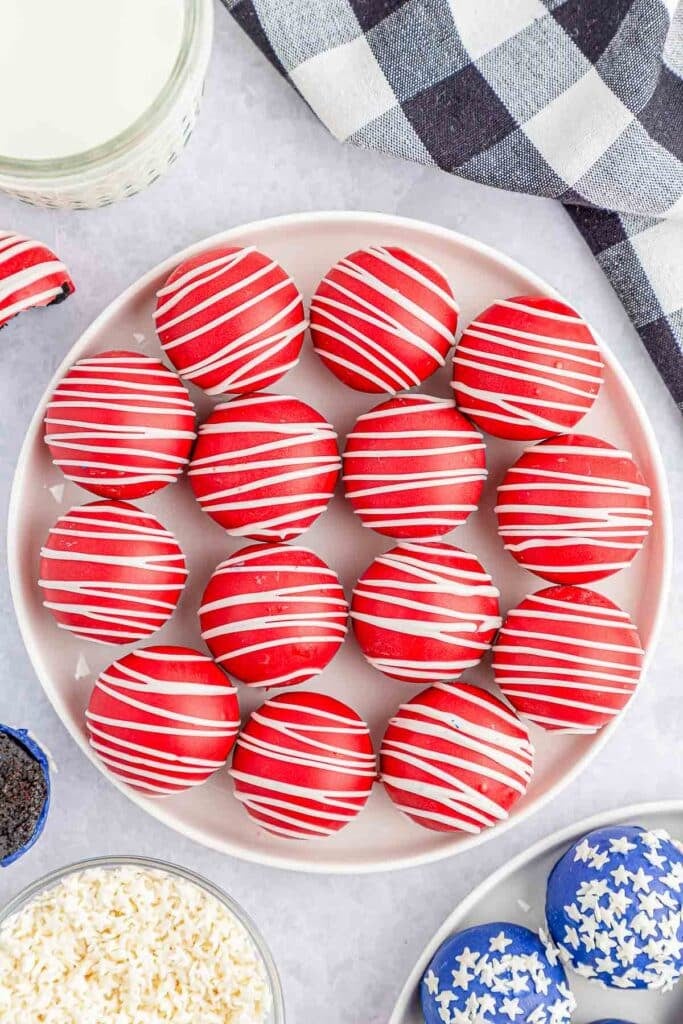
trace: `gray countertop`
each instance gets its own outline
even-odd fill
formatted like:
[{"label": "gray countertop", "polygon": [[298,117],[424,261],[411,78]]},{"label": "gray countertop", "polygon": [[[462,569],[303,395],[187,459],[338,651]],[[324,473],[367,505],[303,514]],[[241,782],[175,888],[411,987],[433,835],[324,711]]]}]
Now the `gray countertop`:
[{"label": "gray countertop", "polygon": [[[500,192],[421,167],[338,145],[224,13],[217,9],[217,37],[202,114],[188,150],[167,176],[146,192],[111,208],[85,213],[40,211],[0,197],[0,225],[47,241],[67,263],[78,286],[77,294],[55,310],[23,315],[0,335],[3,356],[0,484],[4,523],[14,467],[31,414],[56,366],[94,316],[141,273],[176,250],[231,225],[301,209],[368,209],[425,219],[471,235],[516,258],[547,279],[584,313],[611,345],[636,386],[650,416],[667,465],[675,522],[680,530],[683,506],[683,471],[681,419],[612,290],[562,208],[551,201]],[[22,861],[0,874],[0,903],[40,874],[74,859],[108,853],[134,853],[164,857],[202,872],[228,890],[254,916],[267,937],[282,974],[289,1020],[298,1024],[378,1024],[385,1021],[407,973],[428,938],[457,901],[490,872],[538,838],[583,816],[628,802],[683,797],[680,739],[681,622],[683,618],[683,567],[679,561],[661,640],[637,706],[611,741],[567,792],[524,824],[468,854],[435,865],[368,877],[301,876],[236,861],[205,849],[163,827],[117,792],[90,764],[61,725],[37,682],[17,629],[6,575],[0,582],[0,722],[29,727],[49,747],[58,766],[52,812],[43,839]]]}]

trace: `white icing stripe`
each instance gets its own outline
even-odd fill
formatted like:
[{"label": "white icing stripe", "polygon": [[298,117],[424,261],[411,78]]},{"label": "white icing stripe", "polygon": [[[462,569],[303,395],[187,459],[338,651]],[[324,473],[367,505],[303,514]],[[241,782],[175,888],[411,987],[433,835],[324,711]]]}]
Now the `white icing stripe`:
[{"label": "white icing stripe", "polygon": [[296,364],[302,339],[309,322],[304,316],[301,297],[292,279],[286,275],[277,262],[264,257],[252,246],[212,259],[184,274],[159,291],[155,321],[162,347],[171,355],[182,376],[199,384],[210,394],[219,394],[255,386],[259,381],[270,382]]},{"label": "white icing stripe", "polygon": [[512,299],[506,300],[497,300],[495,305],[520,310],[533,315],[569,323],[585,324],[585,320],[577,314],[563,314],[547,309],[540,309],[535,306],[526,305],[518,300]]},{"label": "white icing stripe", "polygon": [[[375,758],[371,748],[367,725],[357,718],[306,706],[294,697],[288,699],[268,701],[252,715],[250,722],[238,737],[235,757],[230,773],[236,784],[235,794],[251,815],[261,822],[269,831],[298,838],[330,835],[355,817],[369,796],[376,776]],[[349,780],[349,789],[339,788],[339,782],[345,775]],[[353,749],[358,740],[362,742],[366,750]]]},{"label": "white icing stripe", "polygon": [[[585,734],[594,732],[622,710],[638,683],[642,665],[643,654],[637,632],[626,614],[619,609],[605,607],[588,591],[568,589],[566,599],[547,598],[544,593],[528,597],[520,607],[510,612],[494,646],[492,666],[497,683],[511,703],[527,718],[546,728]],[[546,629],[540,632],[535,628],[538,619],[542,619]],[[568,697],[568,691],[575,691],[575,698]]]},{"label": "white icing stripe", "polygon": [[[411,352],[428,356],[435,368],[445,364],[445,355],[453,341],[453,335],[447,324],[459,310],[445,279],[434,265],[402,250],[408,255],[432,269],[444,283],[438,284],[397,254],[382,247],[370,247],[340,261],[323,280],[322,285],[335,296],[315,293],[311,307],[313,322],[314,346],[323,359],[350,370],[364,378],[374,389],[393,392],[418,384],[421,379],[410,366]],[[407,352],[404,361],[395,354],[397,345]],[[426,300],[420,300],[420,290],[426,290],[430,296],[428,309]],[[369,266],[361,266],[357,259],[368,257]],[[321,344],[327,338],[339,344]]]},{"label": "white icing stripe", "polygon": [[[34,306],[46,305],[62,295],[71,292],[73,288],[67,269],[44,245],[20,235],[9,232],[0,232],[0,326],[17,314]],[[40,250],[42,258],[32,265],[21,267],[21,257]],[[17,258],[20,268],[9,273],[8,264]]]},{"label": "white icing stripe", "polygon": [[[511,788],[520,796],[525,792],[533,770],[533,751],[525,730],[514,714],[502,705],[474,692],[469,688],[440,684],[438,689],[453,696],[453,703],[444,708],[435,707],[421,696],[401,706],[396,716],[391,719],[381,747],[381,779],[390,789],[392,798],[403,812],[433,826],[438,824],[473,833],[507,818],[508,814],[498,797]],[[496,730],[480,724],[479,716],[490,712],[502,722]],[[411,799],[430,802],[428,808],[413,803]]]}]

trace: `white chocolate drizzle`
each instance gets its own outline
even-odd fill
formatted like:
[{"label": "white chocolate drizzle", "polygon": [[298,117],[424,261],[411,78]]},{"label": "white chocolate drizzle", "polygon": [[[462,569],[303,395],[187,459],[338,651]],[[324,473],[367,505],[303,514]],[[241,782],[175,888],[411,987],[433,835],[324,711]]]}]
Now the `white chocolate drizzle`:
[{"label": "white chocolate drizzle", "polygon": [[191,445],[194,439],[194,407],[181,381],[159,361],[143,355],[116,351],[82,359],[72,367],[56,388],[47,407],[45,439],[56,463],[68,478],[87,489],[108,497],[139,497],[177,480],[188,463]]},{"label": "white chocolate drizzle", "polygon": [[[394,393],[417,385],[439,366],[444,366],[446,354],[453,343],[458,308],[448,283],[438,267],[408,250],[371,246],[339,261],[322,281],[311,303],[311,322],[314,347],[323,360],[344,380],[346,370],[361,377],[368,385],[366,390]],[[404,256],[420,262],[440,278],[439,284],[410,264]],[[363,266],[358,258],[370,257],[370,267]],[[415,366],[426,363],[426,372],[417,372]]]},{"label": "white chocolate drizzle", "polygon": [[284,837],[303,839],[329,836],[351,821],[362,808],[370,794],[376,777],[376,762],[367,725],[349,708],[335,700],[328,711],[308,702],[309,694],[289,694],[266,702],[256,711],[238,737],[231,775],[235,782],[235,795],[253,817],[269,831]]},{"label": "white chocolate drizzle", "polygon": [[[199,430],[199,439],[188,474],[201,507],[234,536],[266,540],[294,539],[307,529],[328,505],[341,464],[334,428],[309,406],[297,399],[282,395],[257,394],[218,405]],[[203,440],[221,438],[219,449],[206,456]],[[256,519],[251,515],[256,508],[264,513]],[[300,418],[283,421],[291,413]]]},{"label": "white chocolate drizzle", "polygon": [[[476,833],[507,818],[511,789],[517,799],[524,794],[533,773],[533,749],[526,730],[513,711],[485,692],[462,684],[439,683],[402,706],[390,721],[381,746],[381,781],[390,788],[392,797],[399,809],[425,826]],[[423,699],[437,689],[451,698],[447,706],[439,707]],[[481,724],[492,717],[494,724]],[[428,808],[418,805],[428,800]]]},{"label": "white chocolate drizzle", "polygon": [[496,683],[520,714],[546,729],[561,733],[592,734],[620,712],[632,695],[639,680],[644,655],[637,632],[627,613],[610,605],[606,606],[598,594],[590,604],[584,598],[592,592],[576,588],[549,588],[526,598],[519,607],[510,611],[493,647],[493,666]]},{"label": "white chocolate drizzle", "polygon": [[405,543],[378,557],[354,587],[350,614],[359,644],[370,664],[387,675],[409,682],[435,681],[456,678],[467,668],[476,665],[491,645],[492,637],[501,624],[498,608],[499,592],[475,556],[445,543],[416,543]]},{"label": "white chocolate drizzle", "polygon": [[[423,395],[408,395],[390,401],[360,416],[348,437],[344,460],[344,482],[347,496],[364,525],[390,535],[417,536],[424,540],[445,533],[460,525],[475,508],[486,474],[483,439],[477,430],[461,417],[450,401]],[[413,491],[410,501],[404,504],[396,499],[405,495]],[[464,501],[463,496],[476,496],[476,501]],[[480,459],[470,457],[473,452],[482,452]],[[419,437],[419,446],[410,444]]]},{"label": "white chocolate drizzle", "polygon": [[[210,394],[250,391],[273,382],[297,363],[301,344],[308,322],[304,315],[301,295],[293,282],[276,261],[266,257],[252,245],[217,256],[215,249],[203,263],[182,274],[159,291],[157,308],[154,316],[161,344],[183,378],[201,386]],[[206,385],[217,373],[218,383]],[[245,319],[252,326],[244,327]]]},{"label": "white chocolate drizzle", "polygon": [[[188,574],[184,557],[173,535],[151,515],[124,503],[94,502],[88,505],[73,508],[58,520],[41,552],[41,578],[37,581],[45,595],[44,606],[54,614],[59,627],[96,642],[125,644],[145,638],[160,629],[174,611]],[[96,553],[85,542],[98,540]]]},{"label": "white chocolate drizzle", "polygon": [[317,555],[305,548],[280,545],[263,545],[235,553],[219,565],[213,575],[199,611],[201,634],[217,662],[249,686],[269,687],[298,684],[320,674],[337,651],[346,635],[348,608],[338,576]]},{"label": "white chocolate drizzle", "polygon": [[[236,690],[205,655],[183,648],[152,648],[138,650],[113,663],[97,679],[86,717],[91,746],[108,770],[136,788],[160,795],[180,791],[200,784],[224,764],[240,726]],[[211,752],[220,751],[220,758],[173,753],[164,748],[171,739],[175,747],[185,737],[189,749],[196,750],[198,740]],[[164,664],[174,667],[182,666],[187,678],[168,680]],[[190,715],[184,708],[187,699],[195,710],[200,703],[206,708],[206,716]],[[97,706],[108,713],[93,710],[94,698]]]}]

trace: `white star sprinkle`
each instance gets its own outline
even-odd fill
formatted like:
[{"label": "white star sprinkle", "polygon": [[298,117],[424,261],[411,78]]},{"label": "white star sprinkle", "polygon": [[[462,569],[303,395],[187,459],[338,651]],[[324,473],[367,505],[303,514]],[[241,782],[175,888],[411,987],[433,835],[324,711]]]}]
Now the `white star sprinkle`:
[{"label": "white star sprinkle", "polygon": [[512,945],[512,940],[507,938],[502,930],[498,935],[489,940],[489,951],[494,952],[499,952],[504,953],[508,946]]},{"label": "white star sprinkle", "polygon": [[511,1021],[513,1021],[524,1012],[520,1006],[518,998],[511,999],[505,998],[499,1008],[498,1012],[507,1015]]},{"label": "white star sprinkle", "polygon": [[635,844],[633,844],[629,841],[627,836],[623,836],[617,839],[613,838],[609,840],[610,852],[612,854],[619,854],[626,855],[637,848]]},{"label": "white star sprinkle", "polygon": [[437,975],[430,969],[426,975],[424,980],[428,991],[430,994],[435,995],[439,989],[439,983]]},{"label": "white star sprinkle", "polygon": [[645,873],[642,867],[639,867],[637,872],[632,874],[632,883],[634,892],[645,891],[645,892],[649,891],[650,884],[653,880],[653,876],[650,876]]}]

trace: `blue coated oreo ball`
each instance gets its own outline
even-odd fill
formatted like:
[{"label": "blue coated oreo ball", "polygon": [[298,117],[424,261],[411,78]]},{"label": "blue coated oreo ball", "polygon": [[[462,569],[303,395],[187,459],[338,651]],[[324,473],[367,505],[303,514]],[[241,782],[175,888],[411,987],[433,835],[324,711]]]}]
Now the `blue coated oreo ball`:
[{"label": "blue coated oreo ball", "polygon": [[585,978],[597,980],[607,987],[623,989],[646,989],[668,991],[678,980],[683,969],[683,855],[678,847],[665,833],[649,831],[638,826],[613,826],[593,831],[572,846],[555,865],[547,882],[546,914],[551,936],[559,948],[563,959]]},{"label": "blue coated oreo ball", "polygon": [[506,1024],[526,1022],[533,1024],[569,1024],[575,1004],[557,951],[544,933],[538,934],[520,925],[498,922],[465,929],[446,941],[435,954],[421,981],[420,994],[425,1024],[468,1024],[485,1020],[489,1024]]}]

